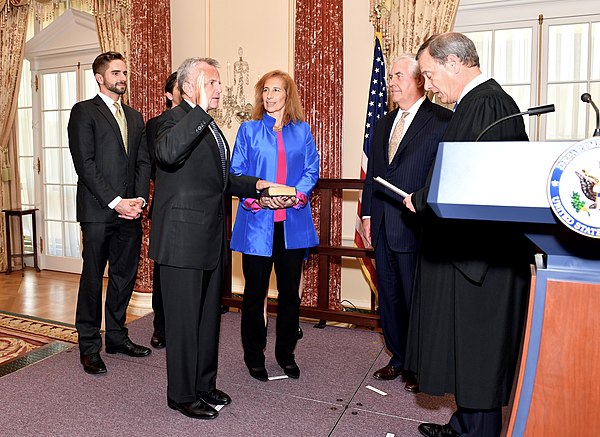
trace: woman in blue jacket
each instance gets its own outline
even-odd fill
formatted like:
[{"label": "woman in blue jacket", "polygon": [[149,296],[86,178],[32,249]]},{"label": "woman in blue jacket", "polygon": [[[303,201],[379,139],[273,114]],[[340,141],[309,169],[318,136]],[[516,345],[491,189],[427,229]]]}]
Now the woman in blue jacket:
[{"label": "woman in blue jacket", "polygon": [[319,158],[309,126],[304,120],[304,114],[295,83],[287,73],[277,70],[264,75],[255,86],[255,104],[251,120],[242,124],[238,132],[231,162],[231,173],[250,175],[296,188],[296,196],[262,197],[258,199],[245,198],[240,201],[231,241],[231,249],[242,253],[242,266],[245,282],[242,312],[241,331],[245,362],[252,377],[265,382],[268,378],[264,352],[267,340],[266,322],[264,318],[264,303],[268,290],[271,272],[274,265],[277,280],[278,300],[275,353],[276,361],[290,378],[299,378],[300,370],[295,360],[294,351],[298,338],[300,297],[299,289],[303,263],[309,248],[318,245],[318,239],[313,222],[309,198],[319,176]]}]

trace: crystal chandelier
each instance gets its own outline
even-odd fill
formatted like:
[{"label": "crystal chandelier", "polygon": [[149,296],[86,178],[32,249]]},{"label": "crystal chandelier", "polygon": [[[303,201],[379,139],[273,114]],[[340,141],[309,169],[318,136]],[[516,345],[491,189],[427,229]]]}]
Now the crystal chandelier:
[{"label": "crystal chandelier", "polygon": [[[243,50],[241,46],[238,51],[239,60],[234,63],[233,68],[233,85],[231,85],[230,68],[230,63],[227,64],[227,84],[225,87],[225,92],[221,98],[223,106],[209,112],[219,126],[231,127],[233,117],[240,123],[249,120],[252,112],[253,106],[245,101],[244,84],[249,85],[249,63],[243,60]],[[234,95],[234,87],[236,91]]]}]

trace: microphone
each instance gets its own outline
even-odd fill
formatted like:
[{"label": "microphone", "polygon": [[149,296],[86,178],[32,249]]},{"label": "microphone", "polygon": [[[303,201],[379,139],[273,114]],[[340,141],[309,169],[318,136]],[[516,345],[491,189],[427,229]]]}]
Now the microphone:
[{"label": "microphone", "polygon": [[585,93],[581,95],[581,100],[586,103],[589,103],[593,108],[595,112],[596,116],[596,129],[594,130],[593,137],[600,136],[600,112],[598,108],[594,102],[593,101],[590,94],[589,93]]},{"label": "microphone", "polygon": [[526,111],[513,114],[504,117],[494,122],[485,128],[476,138],[475,142],[479,141],[480,139],[485,133],[498,124],[506,120],[516,117],[524,115],[530,115],[528,116],[536,115],[540,115],[551,112],[554,112],[555,110],[554,104],[548,104],[550,105],[545,105],[533,107],[530,108]]}]

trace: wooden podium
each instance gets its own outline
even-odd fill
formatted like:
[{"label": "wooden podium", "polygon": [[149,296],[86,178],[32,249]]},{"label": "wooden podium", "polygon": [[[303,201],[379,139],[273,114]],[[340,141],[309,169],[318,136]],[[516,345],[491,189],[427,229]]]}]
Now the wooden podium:
[{"label": "wooden podium", "polygon": [[531,292],[519,366],[511,400],[502,435],[535,437],[600,435],[600,240],[584,237],[559,224],[549,206],[546,193],[549,174],[554,162],[573,142],[467,142],[461,143],[442,143],[438,152],[428,202],[439,217],[448,218],[522,222],[525,234],[539,249],[532,270]]}]

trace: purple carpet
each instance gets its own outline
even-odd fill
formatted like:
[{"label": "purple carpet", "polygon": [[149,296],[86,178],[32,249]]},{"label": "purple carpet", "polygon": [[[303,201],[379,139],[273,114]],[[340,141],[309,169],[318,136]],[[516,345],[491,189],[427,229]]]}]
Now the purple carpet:
[{"label": "purple carpet", "polygon": [[[384,350],[381,335],[366,330],[331,327],[316,330],[310,323],[303,323],[304,338],[299,341],[295,354],[301,371],[300,380],[284,379],[262,382],[250,378],[243,361],[240,334],[240,313],[228,313],[223,316],[220,347],[218,387],[231,395],[233,402],[221,410],[218,418],[210,421],[190,419],[168,408],[166,404],[166,366],[164,350],[154,350],[150,357],[140,358],[102,354],[108,369],[107,375],[93,376],[84,373],[79,362],[79,352],[75,347],[0,378],[0,411],[2,435],[29,436],[268,436],[419,436],[417,425],[423,421],[446,423],[454,408],[452,397],[438,398],[406,392],[400,379],[386,382],[372,378],[373,371],[385,365],[389,358]],[[152,314],[129,324],[130,336],[134,342],[147,345],[152,332]],[[270,323],[266,367],[271,377],[284,374],[274,360],[274,337],[275,323]],[[384,396],[366,388],[367,384],[385,392]]]}]

